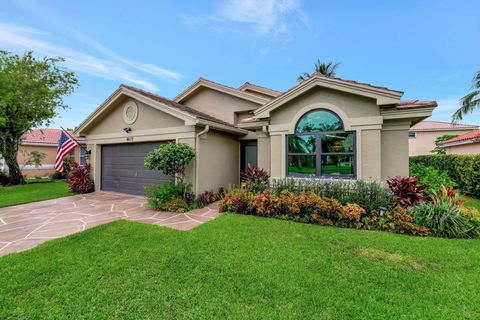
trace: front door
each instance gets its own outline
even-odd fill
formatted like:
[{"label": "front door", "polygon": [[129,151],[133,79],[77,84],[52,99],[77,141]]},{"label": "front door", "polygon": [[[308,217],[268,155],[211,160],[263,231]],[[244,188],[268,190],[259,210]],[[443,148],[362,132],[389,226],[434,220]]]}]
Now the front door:
[{"label": "front door", "polygon": [[242,141],[241,142],[241,150],[240,154],[241,158],[240,165],[240,171],[243,172],[245,171],[249,164],[256,166],[257,166],[257,140],[244,140]]}]

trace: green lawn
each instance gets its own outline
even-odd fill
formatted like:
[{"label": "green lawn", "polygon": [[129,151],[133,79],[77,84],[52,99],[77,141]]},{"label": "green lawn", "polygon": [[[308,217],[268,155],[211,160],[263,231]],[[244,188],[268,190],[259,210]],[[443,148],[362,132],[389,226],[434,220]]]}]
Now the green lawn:
[{"label": "green lawn", "polygon": [[67,183],[64,181],[54,181],[47,183],[30,183],[18,186],[8,187],[0,187],[0,208],[15,205],[50,199],[68,196],[74,194],[69,191]]},{"label": "green lawn", "polygon": [[29,251],[0,258],[0,319],[138,319],[190,318],[195,319],[228,318],[260,319],[265,318],[375,319],[480,319],[480,240],[456,240],[412,237],[394,234],[325,227],[256,217],[228,214],[188,232],[184,232],[133,222],[119,221],[48,243]]}]

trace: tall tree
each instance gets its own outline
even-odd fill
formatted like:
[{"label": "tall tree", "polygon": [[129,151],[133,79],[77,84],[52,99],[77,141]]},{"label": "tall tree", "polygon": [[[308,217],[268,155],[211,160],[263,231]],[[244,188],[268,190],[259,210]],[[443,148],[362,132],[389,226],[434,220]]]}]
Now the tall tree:
[{"label": "tall tree", "polygon": [[[326,62],[328,63],[321,62],[318,58],[315,64],[315,69],[314,73],[319,73],[329,77],[331,77],[335,76],[340,64],[339,62]],[[298,82],[302,82],[310,78],[312,74],[308,73],[309,72],[305,72],[298,76],[297,80]]]},{"label": "tall tree", "polygon": [[452,123],[463,119],[463,117],[473,112],[475,109],[480,108],[480,69],[473,78],[472,83],[471,92],[463,97],[460,101],[461,107],[452,115]]},{"label": "tall tree", "polygon": [[62,97],[73,92],[74,88],[78,85],[78,81],[74,73],[65,70],[58,65],[65,60],[60,57],[46,57],[39,59],[34,57],[32,52],[26,52],[22,57],[5,51],[0,51],[0,153],[3,157],[9,169],[10,184],[19,184],[24,181],[17,160],[18,150],[23,134],[29,130],[42,125],[49,125],[52,118],[57,115],[57,110],[68,108]]}]

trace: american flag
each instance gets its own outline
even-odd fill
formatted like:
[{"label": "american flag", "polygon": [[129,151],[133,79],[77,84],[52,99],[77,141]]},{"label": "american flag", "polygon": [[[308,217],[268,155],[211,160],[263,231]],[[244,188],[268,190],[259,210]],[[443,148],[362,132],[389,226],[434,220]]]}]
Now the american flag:
[{"label": "american flag", "polygon": [[63,130],[62,130],[60,138],[58,143],[58,147],[56,159],[55,164],[55,170],[61,173],[64,173],[63,159],[73,150],[78,146],[78,143],[68,134]]}]

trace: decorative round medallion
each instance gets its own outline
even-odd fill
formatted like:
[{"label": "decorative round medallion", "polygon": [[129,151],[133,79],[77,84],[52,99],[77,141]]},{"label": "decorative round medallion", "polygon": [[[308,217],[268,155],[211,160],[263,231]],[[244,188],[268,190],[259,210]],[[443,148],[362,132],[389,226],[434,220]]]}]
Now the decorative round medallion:
[{"label": "decorative round medallion", "polygon": [[125,122],[125,123],[130,125],[134,123],[137,119],[138,115],[138,107],[134,100],[133,102],[132,100],[126,103],[124,107],[123,114],[123,118]]}]

